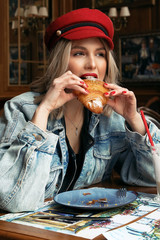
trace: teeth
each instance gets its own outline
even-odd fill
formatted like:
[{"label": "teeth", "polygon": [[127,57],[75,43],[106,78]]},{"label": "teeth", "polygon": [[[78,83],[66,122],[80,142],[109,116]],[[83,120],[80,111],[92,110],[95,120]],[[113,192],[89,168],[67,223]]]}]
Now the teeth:
[{"label": "teeth", "polygon": [[82,77],[82,79],[95,80],[96,78],[92,76],[86,76]]}]

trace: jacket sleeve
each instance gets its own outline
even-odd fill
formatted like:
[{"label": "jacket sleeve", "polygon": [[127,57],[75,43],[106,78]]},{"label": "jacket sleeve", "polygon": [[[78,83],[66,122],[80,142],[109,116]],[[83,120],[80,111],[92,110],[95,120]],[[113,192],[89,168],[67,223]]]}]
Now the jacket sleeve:
[{"label": "jacket sleeve", "polygon": [[[133,132],[126,127],[126,133],[127,141],[129,142],[130,148],[128,148],[126,152],[121,154],[121,158],[119,162],[116,167],[119,167],[122,180],[126,183],[132,185],[146,186],[151,187],[155,186],[155,177],[154,168],[152,160],[152,154],[149,139],[147,134],[143,136],[135,132]],[[153,123],[148,120],[147,122],[149,127],[150,132],[152,136],[155,146],[158,144],[160,147],[160,129],[157,128]]]},{"label": "jacket sleeve", "polygon": [[4,116],[0,120],[0,190],[0,208],[11,212],[28,211],[34,210],[42,205],[44,201],[45,191],[45,187],[47,183],[49,177],[50,167],[50,163],[58,140],[58,136],[52,133],[43,131],[30,122],[25,115],[21,109],[17,105],[12,102],[7,102],[5,106]]}]

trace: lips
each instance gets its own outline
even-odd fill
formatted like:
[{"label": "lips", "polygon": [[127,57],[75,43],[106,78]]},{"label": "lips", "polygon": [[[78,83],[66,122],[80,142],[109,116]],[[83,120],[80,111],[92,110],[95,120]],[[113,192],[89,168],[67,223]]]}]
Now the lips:
[{"label": "lips", "polygon": [[82,79],[97,79],[98,77],[96,73],[86,73],[82,75],[79,77]]}]

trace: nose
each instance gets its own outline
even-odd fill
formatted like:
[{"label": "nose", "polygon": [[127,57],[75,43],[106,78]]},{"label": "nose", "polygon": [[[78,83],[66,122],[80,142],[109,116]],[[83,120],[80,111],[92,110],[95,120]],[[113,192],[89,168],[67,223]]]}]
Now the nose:
[{"label": "nose", "polygon": [[88,69],[95,69],[96,68],[96,64],[95,57],[92,55],[91,55],[87,57],[85,66],[87,70]]}]

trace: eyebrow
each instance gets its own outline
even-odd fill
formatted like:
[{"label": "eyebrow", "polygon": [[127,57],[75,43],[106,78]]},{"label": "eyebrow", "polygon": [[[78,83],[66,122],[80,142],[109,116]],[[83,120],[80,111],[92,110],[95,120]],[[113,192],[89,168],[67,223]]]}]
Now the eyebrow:
[{"label": "eyebrow", "polygon": [[[81,46],[76,46],[76,45],[72,47],[71,50],[75,49],[79,49],[86,50],[86,48]],[[101,48],[97,48],[96,51],[102,50],[106,51],[107,50],[103,47]]]}]

